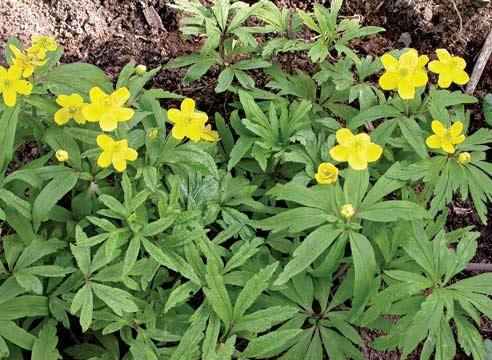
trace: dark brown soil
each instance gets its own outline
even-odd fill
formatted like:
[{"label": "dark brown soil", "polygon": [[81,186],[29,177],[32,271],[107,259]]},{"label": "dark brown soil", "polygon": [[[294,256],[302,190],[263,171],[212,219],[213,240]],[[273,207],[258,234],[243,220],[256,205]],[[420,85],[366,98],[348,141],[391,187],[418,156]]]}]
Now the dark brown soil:
[{"label": "dark brown soil", "polygon": [[[178,56],[188,54],[200,48],[200,39],[184,40],[178,30],[181,15],[166,5],[169,0],[2,0],[0,8],[0,44],[15,35],[25,42],[34,33],[53,34],[65,48],[64,62],[82,61],[92,63],[102,68],[113,80],[125,64],[132,59],[151,68],[164,64]],[[422,53],[432,54],[435,48],[445,47],[457,55],[464,57],[469,65],[467,71],[471,71],[492,23],[492,5],[483,0],[347,0],[342,10],[343,16],[361,18],[364,24],[385,27],[387,31],[379,35],[354,42],[352,47],[361,54],[371,54],[377,57],[389,50],[410,45]],[[185,87],[179,82],[186,70],[179,70],[163,71],[156,76],[151,85],[195,98],[201,109],[209,113],[222,112],[228,99],[214,93],[217,73],[214,69],[200,81]],[[482,226],[469,204],[453,204],[450,208],[448,227],[452,229],[473,224],[482,235],[474,262],[492,262],[492,225]],[[151,28],[143,15],[143,4],[154,6],[161,18],[166,31]],[[492,62],[491,58],[475,93],[480,98],[492,91]],[[367,359],[397,359],[400,355],[396,352],[380,353],[367,347],[364,351]],[[278,0],[282,5],[310,9],[315,2],[328,3],[328,1],[290,0]],[[21,160],[36,156],[37,150],[29,145],[18,155]],[[472,107],[474,124],[484,124],[479,106]],[[484,321],[481,332],[488,338],[492,327],[490,321]],[[363,329],[362,334],[368,343],[378,335]],[[257,85],[261,85],[265,79],[259,76]],[[298,62],[299,67],[305,70],[305,62]]]}]

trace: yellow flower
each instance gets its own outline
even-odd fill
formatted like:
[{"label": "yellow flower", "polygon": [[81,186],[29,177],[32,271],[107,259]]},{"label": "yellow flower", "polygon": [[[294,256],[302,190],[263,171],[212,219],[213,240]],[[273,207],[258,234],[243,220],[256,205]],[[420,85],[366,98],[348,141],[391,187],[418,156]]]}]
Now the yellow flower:
[{"label": "yellow flower", "polygon": [[368,162],[373,162],[378,160],[382,154],[383,148],[379,145],[371,142],[370,136],[368,134],[362,133],[355,135],[348,129],[344,128],[337,131],[336,137],[339,144],[330,150],[330,156],[335,160],[341,162],[347,162],[352,169],[359,170],[363,170],[367,168]]},{"label": "yellow flower", "polygon": [[93,87],[89,93],[91,103],[82,108],[82,113],[88,122],[98,122],[103,131],[114,131],[117,127],[117,123],[129,120],[133,117],[134,113],[132,109],[124,107],[123,106],[130,96],[130,93],[126,87],[120,88],[109,95],[107,94],[98,87]]},{"label": "yellow flower", "polygon": [[175,139],[182,140],[185,136],[195,142],[199,141],[204,136],[204,128],[208,118],[207,113],[195,112],[195,101],[191,99],[187,98],[182,101],[180,110],[173,108],[168,110],[167,114],[168,118],[174,125],[172,129],[172,134]]},{"label": "yellow flower", "polygon": [[217,131],[211,129],[211,125],[209,124],[206,125],[201,127],[201,131],[202,131],[201,135],[201,139],[212,142],[219,141],[220,139],[219,135]]},{"label": "yellow flower", "polygon": [[125,140],[115,141],[110,137],[104,134],[98,136],[96,140],[98,145],[103,151],[99,156],[97,162],[98,166],[102,168],[106,168],[112,164],[117,171],[121,172],[125,171],[127,166],[126,161],[133,161],[137,159],[138,155],[137,151],[128,147],[128,142]]},{"label": "yellow flower", "polygon": [[58,161],[64,163],[62,162],[66,162],[69,158],[69,155],[67,151],[61,149],[56,151],[55,155]]},{"label": "yellow flower", "polygon": [[31,54],[37,54],[38,59],[44,59],[48,51],[52,52],[57,50],[58,46],[55,42],[54,38],[52,37],[33,35],[31,38],[33,46],[26,51]]},{"label": "yellow flower", "polygon": [[431,124],[432,130],[434,133],[434,135],[429,136],[426,140],[427,147],[435,149],[442,148],[445,152],[450,153],[455,153],[455,147],[454,145],[462,143],[465,139],[465,136],[461,134],[463,130],[463,123],[460,121],[455,122],[450,128],[446,128],[440,121],[434,120]]},{"label": "yellow flower", "polygon": [[17,98],[17,93],[25,95],[30,95],[33,87],[31,83],[25,80],[21,80],[22,74],[22,70],[19,66],[12,65],[8,70],[0,66],[0,93],[3,93],[3,99],[6,105],[10,107],[14,106],[16,102]]},{"label": "yellow flower", "polygon": [[334,165],[330,163],[321,163],[318,168],[318,170],[316,174],[315,173],[315,178],[319,184],[330,184],[335,182],[338,178],[338,168]]},{"label": "yellow flower", "polygon": [[138,75],[144,75],[146,73],[147,69],[146,65],[140,64],[135,67],[135,73]]},{"label": "yellow flower", "polygon": [[12,60],[13,65],[17,66],[22,69],[22,76],[26,78],[30,76],[34,73],[35,67],[40,67],[45,65],[47,61],[41,61],[37,59],[34,55],[30,55],[23,52],[16,47],[12,44],[10,44],[9,47],[12,52],[13,52],[14,56],[11,60]]},{"label": "yellow flower", "polygon": [[342,206],[340,212],[341,214],[345,219],[349,219],[354,216],[356,211],[355,211],[354,207],[350,204],[346,204]]},{"label": "yellow flower", "polygon": [[470,153],[466,152],[463,152],[459,154],[458,159],[461,164],[464,165],[468,164],[471,160],[471,156]]},{"label": "yellow flower", "polygon": [[439,60],[431,61],[428,66],[429,70],[439,75],[438,84],[441,88],[448,88],[453,82],[459,85],[464,85],[470,80],[468,74],[464,70],[466,66],[465,60],[457,56],[453,56],[445,49],[437,49],[436,52]]},{"label": "yellow flower", "polygon": [[152,141],[153,140],[157,138],[159,132],[158,129],[153,129],[151,132],[150,130],[149,137]]},{"label": "yellow flower", "polygon": [[69,96],[67,95],[60,95],[55,99],[58,105],[63,107],[57,111],[54,116],[55,122],[59,125],[63,125],[67,123],[70,119],[74,119],[78,124],[83,124],[87,121],[82,113],[82,108],[86,105],[80,95],[75,93]]},{"label": "yellow flower", "polygon": [[386,71],[379,79],[379,83],[382,89],[389,90],[398,89],[399,96],[403,99],[413,99],[415,96],[415,88],[423,86],[428,82],[428,76],[424,69],[425,66],[429,60],[426,55],[419,56],[417,51],[414,49],[410,49],[409,51],[401,55],[398,60],[389,54],[386,54],[381,57],[381,61]]}]

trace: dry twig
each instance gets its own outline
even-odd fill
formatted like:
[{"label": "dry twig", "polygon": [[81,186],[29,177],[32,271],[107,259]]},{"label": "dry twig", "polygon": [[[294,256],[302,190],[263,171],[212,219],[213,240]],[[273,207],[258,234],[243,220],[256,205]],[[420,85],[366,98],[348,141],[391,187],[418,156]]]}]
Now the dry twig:
[{"label": "dry twig", "polygon": [[492,52],[492,28],[489,32],[484,45],[476,62],[471,75],[470,80],[466,88],[466,93],[471,94],[473,93],[480,79],[484,69]]}]

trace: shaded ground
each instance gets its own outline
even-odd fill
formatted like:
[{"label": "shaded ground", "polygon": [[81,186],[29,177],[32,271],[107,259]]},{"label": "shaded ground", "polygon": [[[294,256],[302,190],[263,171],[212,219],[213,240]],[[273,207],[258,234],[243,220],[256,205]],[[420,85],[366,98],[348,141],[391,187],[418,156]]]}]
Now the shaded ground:
[{"label": "shaded ground", "polygon": [[[12,36],[16,36],[27,42],[32,33],[53,34],[65,49],[64,62],[82,61],[92,63],[100,67],[114,78],[129,60],[134,59],[150,68],[166,63],[178,56],[187,54],[201,47],[199,39],[183,40],[178,30],[180,15],[167,6],[168,0],[0,0],[0,44]],[[469,65],[467,70],[471,72],[474,62],[492,25],[492,4],[485,5],[486,0],[347,0],[342,10],[343,16],[359,16],[365,25],[381,26],[387,29],[385,33],[357,41],[352,45],[358,53],[378,56],[389,50],[410,45],[422,53],[432,54],[435,48],[445,47],[457,55],[464,57]],[[184,87],[180,82],[185,70],[159,72],[152,84],[196,99],[201,109],[210,113],[221,110],[226,102],[223,95],[215,95],[216,75],[213,70],[197,83]],[[447,225],[452,229],[467,225],[474,224],[482,234],[475,262],[492,262],[492,225],[482,226],[469,204],[457,204],[450,206],[450,220]],[[166,32],[149,26],[143,14],[143,7],[151,5],[156,9],[163,22]],[[490,60],[475,94],[480,98],[492,91],[492,60]],[[364,350],[367,359],[397,359],[400,355],[395,352],[381,353],[368,348]],[[309,10],[314,2],[307,0],[278,0],[285,6],[295,6]],[[19,156],[22,161],[38,155],[36,149],[27,145]],[[484,123],[478,107],[473,107],[473,124]],[[490,337],[492,326],[489,320],[481,328],[484,337]],[[362,334],[368,343],[375,337],[374,333],[362,329]],[[265,78],[257,78],[259,86]]]}]

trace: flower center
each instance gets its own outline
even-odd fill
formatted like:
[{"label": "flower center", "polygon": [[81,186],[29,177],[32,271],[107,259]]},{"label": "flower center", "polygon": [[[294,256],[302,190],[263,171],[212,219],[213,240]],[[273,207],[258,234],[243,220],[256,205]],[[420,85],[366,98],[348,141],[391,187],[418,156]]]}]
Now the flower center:
[{"label": "flower center", "polygon": [[124,151],[124,147],[123,145],[116,142],[115,142],[112,147],[112,152],[114,153],[118,153],[122,151],[123,149]]},{"label": "flower center", "polygon": [[405,68],[401,68],[400,71],[400,75],[403,77],[408,76],[410,72],[409,69]]},{"label": "flower center", "polygon": [[327,170],[323,172],[323,176],[325,179],[329,179],[333,177],[334,175],[331,171]]},{"label": "flower center", "polygon": [[74,115],[77,111],[77,108],[74,106],[70,106],[68,109],[68,111],[70,115]]},{"label": "flower center", "polygon": [[448,130],[447,130],[443,137],[444,139],[445,140],[451,142],[453,138],[453,137],[450,131]]},{"label": "flower center", "polygon": [[365,142],[364,142],[360,140],[355,140],[354,144],[353,146],[356,151],[360,151],[364,150],[366,145]]},{"label": "flower center", "polygon": [[39,45],[42,47],[47,47],[49,44],[49,40],[44,38],[42,38],[41,40],[40,38]]},{"label": "flower center", "polygon": [[8,89],[9,87],[10,89],[13,85],[13,82],[12,81],[8,79],[4,79],[3,82],[4,87]]}]

